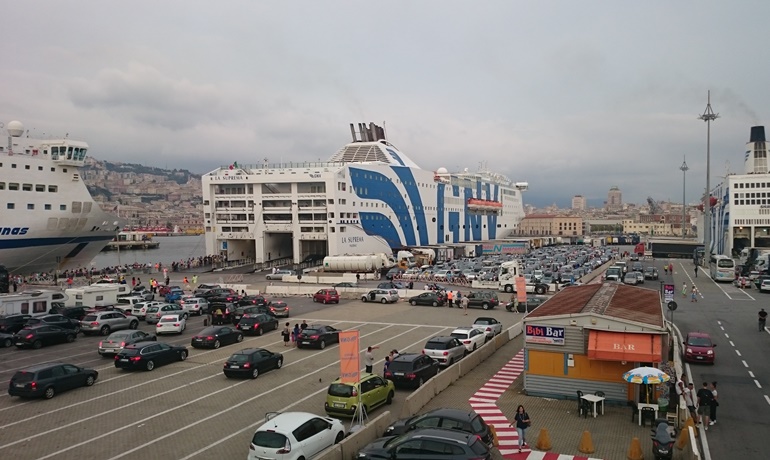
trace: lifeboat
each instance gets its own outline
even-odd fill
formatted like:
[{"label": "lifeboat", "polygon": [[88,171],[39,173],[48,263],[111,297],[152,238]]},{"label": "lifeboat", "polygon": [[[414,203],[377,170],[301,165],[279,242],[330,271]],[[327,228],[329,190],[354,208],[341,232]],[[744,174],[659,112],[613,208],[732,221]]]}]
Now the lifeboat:
[{"label": "lifeboat", "polygon": [[489,210],[502,210],[502,203],[499,201],[489,200],[485,200],[472,198],[467,200],[467,204],[470,209]]}]

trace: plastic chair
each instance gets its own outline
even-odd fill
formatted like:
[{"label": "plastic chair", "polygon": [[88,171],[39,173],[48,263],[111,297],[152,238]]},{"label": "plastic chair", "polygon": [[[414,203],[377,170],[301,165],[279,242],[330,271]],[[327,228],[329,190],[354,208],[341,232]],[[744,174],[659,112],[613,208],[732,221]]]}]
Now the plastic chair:
[{"label": "plastic chair", "polygon": [[578,412],[579,416],[582,408],[582,398],[584,394],[582,391],[578,390],[577,391],[577,398]]},{"label": "plastic chair", "polygon": [[605,393],[602,391],[596,391],[594,394],[595,396],[600,397],[605,397]]},{"label": "plastic chair", "polygon": [[651,428],[655,421],[655,410],[650,407],[643,407],[640,414],[642,426],[646,426],[646,420],[649,419]]},{"label": "plastic chair", "polygon": [[584,400],[581,399],[580,410],[580,414],[582,414],[587,419],[589,414],[593,416],[593,405],[591,402]]},{"label": "plastic chair", "polygon": [[627,404],[632,410],[632,414],[631,421],[634,422],[636,418],[636,417],[639,413],[639,411],[638,407],[634,401],[629,400],[628,402],[627,400]]}]

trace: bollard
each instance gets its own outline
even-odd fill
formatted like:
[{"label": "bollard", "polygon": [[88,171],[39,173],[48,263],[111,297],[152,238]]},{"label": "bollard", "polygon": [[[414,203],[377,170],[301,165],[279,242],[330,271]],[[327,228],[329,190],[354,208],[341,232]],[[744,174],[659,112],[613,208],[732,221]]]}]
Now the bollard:
[{"label": "bollard", "polygon": [[579,446],[579,452],[587,454],[591,454],[595,452],[591,437],[590,432],[586,430],[582,434]]},{"label": "bollard", "polygon": [[644,460],[644,458],[641,447],[640,441],[638,437],[633,437],[627,453],[627,460]]},{"label": "bollard", "polygon": [[548,430],[545,428],[541,428],[536,444],[536,448],[540,451],[548,451],[552,449],[552,445],[549,434]]}]

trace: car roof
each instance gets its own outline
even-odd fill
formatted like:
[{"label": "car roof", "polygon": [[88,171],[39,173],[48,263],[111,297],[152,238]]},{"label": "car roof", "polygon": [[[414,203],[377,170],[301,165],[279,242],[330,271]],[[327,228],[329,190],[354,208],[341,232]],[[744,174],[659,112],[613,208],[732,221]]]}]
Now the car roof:
[{"label": "car roof", "polygon": [[180,315],[178,314],[174,314],[172,315],[163,315],[161,318],[161,320],[169,318],[167,319],[169,319],[173,318],[178,319]]},{"label": "car roof", "polygon": [[31,365],[22,369],[20,369],[16,372],[35,372],[55,366],[64,364],[66,363],[60,362],[48,362],[46,363],[42,363]]},{"label": "car roof", "polygon": [[470,421],[479,415],[475,412],[471,411],[467,411],[459,409],[449,408],[440,408],[421,414],[416,415],[413,417],[433,416],[437,416]]},{"label": "car roof", "polygon": [[259,348],[255,347],[256,348],[250,348],[242,349],[233,353],[232,354],[232,355],[243,354],[251,354],[256,352],[265,351],[270,351],[263,348]]},{"label": "car roof", "polygon": [[393,358],[392,362],[400,361],[407,362],[412,362],[418,358],[423,355],[419,353],[402,353],[397,356],[398,357]]},{"label": "car roof", "polygon": [[[283,434],[289,433],[308,420],[315,418],[321,418],[326,420],[330,420],[329,418],[306,412],[283,412],[276,415],[268,420],[256,430],[257,432],[262,431],[272,431]],[[265,416],[267,417],[270,413]]]},{"label": "car roof", "polygon": [[462,431],[431,428],[423,428],[410,431],[406,434],[411,439],[426,437],[450,440],[467,445],[472,436],[475,439],[476,435]]},{"label": "car roof", "polygon": [[481,321],[493,322],[497,322],[499,321],[495,318],[491,317],[479,317],[474,320],[474,324],[477,323],[479,323]]},{"label": "car roof", "polygon": [[437,336],[432,338],[431,338],[427,341],[430,342],[448,342],[456,339],[455,337],[447,336]]},{"label": "car roof", "polygon": [[[124,348],[127,349],[129,348],[134,349],[139,349],[143,348],[147,346],[154,345],[159,343],[161,342],[151,341],[143,341],[141,342],[137,342],[133,344],[126,345]],[[168,345],[175,346],[171,344],[170,344]]]},{"label": "car roof", "polygon": [[695,337],[710,338],[710,336],[708,333],[700,332],[688,332],[687,336],[690,337]]},{"label": "car roof", "polygon": [[461,327],[456,327],[453,331],[453,333],[458,332],[470,332],[471,330],[478,329],[477,327],[469,326],[459,326]]}]

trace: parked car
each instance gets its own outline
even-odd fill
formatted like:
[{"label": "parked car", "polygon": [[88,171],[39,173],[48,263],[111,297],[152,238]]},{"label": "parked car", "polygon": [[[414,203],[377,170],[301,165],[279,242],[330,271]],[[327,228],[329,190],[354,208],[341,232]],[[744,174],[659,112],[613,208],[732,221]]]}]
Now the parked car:
[{"label": "parked car", "polygon": [[232,324],[232,316],[237,309],[237,305],[235,303],[227,302],[211,302],[209,308],[212,315],[212,324],[215,325]]},{"label": "parked car", "polygon": [[197,297],[213,289],[220,288],[220,285],[216,284],[201,284],[197,286],[198,287],[194,290],[193,294]]},{"label": "parked car", "polygon": [[644,269],[644,277],[649,280],[658,280],[659,276],[657,268],[650,266],[649,266]]},{"label": "parked car", "polygon": [[98,377],[98,373],[95,369],[84,368],[65,363],[46,363],[44,364],[37,364],[18,371],[10,379],[8,390],[9,396],[18,396],[26,398],[41,397],[52,399],[57,393],[85,386],[93,386]]},{"label": "parked car", "polygon": [[339,342],[339,330],[327,325],[313,324],[300,333],[296,343],[298,348],[312,347],[316,347],[323,349],[329,344]]},{"label": "parked car", "polygon": [[457,338],[449,336],[438,336],[428,340],[423,348],[423,354],[435,359],[441,366],[450,366],[464,357],[468,352],[464,344]]},{"label": "parked car", "polygon": [[4,333],[0,332],[0,347],[7,348],[8,348],[14,345],[14,335],[12,334]]},{"label": "parked car", "polygon": [[314,414],[302,412],[273,412],[266,415],[264,424],[257,429],[252,438],[249,448],[248,460],[259,460],[271,458],[285,460],[311,459],[320,452],[342,441],[345,436],[345,430],[341,421],[333,418],[323,417]]},{"label": "parked car", "polygon": [[156,325],[156,335],[159,335],[167,333],[171,333],[182,334],[186,327],[186,318],[182,315],[174,314],[172,315],[163,315]]},{"label": "parked car", "polygon": [[395,393],[395,386],[392,381],[384,379],[378,375],[362,373],[358,383],[342,383],[339,378],[329,386],[324,407],[327,415],[352,416],[358,411],[359,400],[364,414],[370,414],[372,410],[384,404],[391,404]]},{"label": "parked car", "polygon": [[239,324],[243,318],[251,315],[255,315],[263,313],[275,318],[272,311],[268,306],[258,305],[250,305],[248,306],[237,306],[234,311],[231,312],[230,317],[233,324]]},{"label": "parked car", "polygon": [[491,317],[477,317],[472,326],[484,329],[486,335],[488,340],[492,339],[495,335],[502,333],[502,323],[496,319]]},{"label": "parked car", "polygon": [[182,346],[176,346],[161,342],[154,342],[141,342],[125,346],[116,356],[114,363],[116,368],[131,370],[138,369],[144,369],[151,372],[155,367],[171,363],[177,361],[183,361],[187,359],[188,353],[187,348]]},{"label": "parked car", "polygon": [[268,305],[272,314],[277,317],[289,318],[290,314],[290,309],[286,302],[282,301],[271,301]]},{"label": "parked car", "polygon": [[313,302],[319,302],[324,304],[331,303],[335,303],[339,304],[340,297],[338,291],[335,289],[322,289],[313,294]]},{"label": "parked car", "polygon": [[404,283],[398,282],[389,281],[387,282],[383,282],[378,284],[377,288],[380,289],[389,289],[387,290],[394,289],[406,289],[406,285]]},{"label": "parked car", "polygon": [[30,348],[38,349],[45,345],[50,345],[62,343],[70,343],[76,341],[76,334],[74,331],[61,328],[57,326],[39,324],[24,327],[15,334],[13,340],[16,347],[21,348],[32,347]]},{"label": "parked car", "polygon": [[440,408],[405,419],[400,420],[395,422],[385,430],[384,436],[394,436],[403,434],[409,431],[425,428],[436,428],[461,431],[478,436],[490,447],[493,443],[493,437],[491,431],[480,415],[473,411],[467,411],[451,408]]},{"label": "parked car", "polygon": [[283,362],[282,354],[278,353],[274,353],[268,350],[260,348],[250,348],[241,350],[231,355],[225,363],[223,367],[223,372],[227,378],[236,377],[248,377],[255,379],[262,373],[274,369],[281,369]]},{"label": "parked car", "polygon": [[428,291],[412,297],[409,300],[410,305],[414,306],[419,305],[439,306],[443,306],[445,302],[443,296],[439,296],[436,292]]},{"label": "parked car", "polygon": [[[395,460],[423,458],[444,458],[455,460],[492,460],[489,448],[480,437],[463,431],[429,428],[417,429],[400,436],[379,438],[358,451],[357,459],[364,460],[382,459]],[[437,451],[443,452],[440,457],[431,456]]]},{"label": "parked car", "polygon": [[369,302],[390,303],[394,303],[398,302],[399,298],[398,291],[391,289],[374,289],[361,296],[361,302]]},{"label": "parked car", "polygon": [[634,271],[633,273],[636,275],[637,279],[637,284],[643,284],[645,280],[645,276],[644,276],[643,272],[639,271]]},{"label": "parked car", "polygon": [[188,311],[191,316],[195,315],[198,316],[202,315],[204,313],[208,313],[209,309],[209,304],[207,300],[202,298],[192,297],[183,297],[180,302],[180,304],[184,309]]},{"label": "parked car", "polygon": [[472,327],[466,327],[456,328],[451,334],[452,337],[458,338],[470,353],[485,344],[487,340],[485,330],[481,328],[470,326]]},{"label": "parked car", "polygon": [[165,301],[169,303],[174,303],[172,302],[180,301],[185,294],[181,288],[176,287],[168,290],[168,291],[165,295]]},{"label": "parked car", "polygon": [[701,362],[710,364],[714,364],[715,360],[715,355],[714,348],[716,345],[712,340],[709,334],[701,332],[689,332],[686,337],[683,343],[684,347],[684,361],[689,362]]},{"label": "parked car", "polygon": [[208,303],[223,302],[238,302],[240,299],[240,297],[236,291],[230,288],[214,288],[196,296],[199,297],[204,298],[210,302]]},{"label": "parked car", "polygon": [[52,314],[28,319],[26,325],[44,324],[57,326],[72,331],[76,334],[80,332],[80,323],[78,320],[72,319],[60,314]]},{"label": "parked car", "polygon": [[267,299],[261,295],[248,295],[241,298],[238,302],[238,306],[251,306],[255,305],[266,306],[268,303]]},{"label": "parked car", "polygon": [[203,329],[203,330],[191,338],[191,345],[195,348],[218,348],[222,345],[226,345],[243,342],[243,334],[239,331],[230,326],[212,326]]},{"label": "parked car", "polygon": [[0,332],[12,334],[16,333],[24,327],[28,320],[32,318],[32,316],[28,314],[13,314],[15,315],[0,316]]},{"label": "parked car", "polygon": [[101,311],[99,312],[91,312],[86,315],[81,322],[81,331],[86,335],[98,333],[104,336],[108,335],[114,331],[124,329],[138,329],[139,322],[135,317],[126,315],[120,312],[114,311]]},{"label": "parked car", "polygon": [[386,379],[391,380],[397,388],[404,387],[418,388],[439,372],[439,366],[437,362],[431,358],[423,354],[411,353],[404,353],[398,355],[393,359],[384,375]]},{"label": "parked car", "polygon": [[146,313],[145,320],[147,324],[155,324],[160,321],[161,317],[168,315],[177,315],[184,318],[185,320],[188,318],[189,314],[182,305],[171,303],[166,303],[161,305],[149,307]]},{"label": "parked car", "polygon": [[499,305],[499,301],[496,293],[491,291],[476,291],[468,293],[468,308],[481,308],[485,310],[493,309]]},{"label": "parked car", "polygon": [[157,301],[146,301],[133,304],[131,314],[141,321],[146,319],[147,310],[151,307],[157,307],[164,304],[163,302]]},{"label": "parked car", "polygon": [[265,313],[245,313],[236,326],[236,328],[245,334],[250,334],[252,333],[261,336],[264,332],[278,329],[279,324],[278,320],[273,316]]},{"label": "parked car", "polygon": [[88,308],[83,306],[72,306],[70,307],[57,307],[53,308],[48,312],[51,314],[59,314],[75,320],[80,321],[86,314]]},{"label": "parked car", "polygon": [[389,270],[385,275],[385,279],[390,280],[402,276],[405,271],[405,270],[399,267],[394,267]]},{"label": "parked car", "polygon": [[627,272],[623,277],[623,283],[626,284],[631,285],[635,285],[638,283],[638,279],[636,273],[634,272]]},{"label": "parked car", "polygon": [[125,330],[114,332],[103,340],[99,342],[98,349],[98,353],[102,356],[108,355],[113,356],[119,352],[127,345],[140,342],[153,341],[157,340],[156,336],[139,330]]},{"label": "parked car", "polygon": [[766,279],[761,280],[761,284],[759,286],[759,291],[762,292],[770,292],[770,278]]},{"label": "parked car", "polygon": [[347,282],[341,282],[333,285],[333,287],[338,288],[351,288],[356,287],[356,284],[355,283]]},{"label": "parked car", "polygon": [[273,273],[269,273],[266,275],[266,279],[269,280],[283,280],[284,275],[285,276],[291,276],[295,275],[294,271],[292,270],[277,270]]}]

